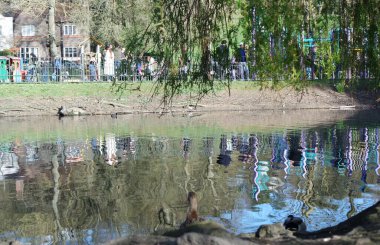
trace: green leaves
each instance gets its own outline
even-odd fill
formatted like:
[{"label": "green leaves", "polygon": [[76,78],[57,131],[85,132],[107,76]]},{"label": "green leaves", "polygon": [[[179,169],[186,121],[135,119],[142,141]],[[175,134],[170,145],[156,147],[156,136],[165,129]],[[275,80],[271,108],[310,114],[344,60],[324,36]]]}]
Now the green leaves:
[{"label": "green leaves", "polygon": [[[165,93],[163,102],[168,104],[171,98],[182,91],[191,91],[201,97],[213,90],[218,83],[229,86],[229,82],[215,80],[213,62],[215,50],[222,40],[227,40],[231,56],[238,43],[244,42],[248,47],[250,69],[257,79],[278,81],[283,80],[293,84],[297,81],[304,86],[307,79],[335,79],[339,73],[343,79],[352,80],[363,78],[379,79],[380,75],[379,26],[380,1],[344,0],[335,1],[319,0],[297,0],[293,1],[283,0],[274,1],[270,0],[227,0],[147,0],[139,1],[133,0],[119,1],[89,0],[92,11],[95,35],[106,42],[114,42],[127,48],[127,53],[138,57],[147,52],[153,54],[162,68],[157,84],[157,91],[163,89]],[[187,61],[191,61],[186,76],[181,76],[180,70]]]}]

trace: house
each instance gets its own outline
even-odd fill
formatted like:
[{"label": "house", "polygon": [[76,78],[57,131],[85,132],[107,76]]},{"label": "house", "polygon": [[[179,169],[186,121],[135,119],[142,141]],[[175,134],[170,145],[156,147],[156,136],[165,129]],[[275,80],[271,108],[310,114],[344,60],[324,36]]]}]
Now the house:
[{"label": "house", "polygon": [[[38,17],[22,11],[14,14],[14,45],[12,45],[18,49],[18,56],[26,60],[27,60],[35,56],[39,59],[49,59],[50,57],[49,51],[48,30],[48,8]],[[56,7],[55,19],[56,27],[56,35],[55,33],[58,56],[68,61],[80,61],[81,57],[81,53],[89,52],[90,48],[89,28],[80,24],[75,23],[71,21],[67,14],[70,9],[67,9],[64,4],[60,4],[58,3]]]},{"label": "house", "polygon": [[7,50],[5,49],[10,49],[13,45],[13,17],[7,17],[3,16],[0,12],[0,51]]}]

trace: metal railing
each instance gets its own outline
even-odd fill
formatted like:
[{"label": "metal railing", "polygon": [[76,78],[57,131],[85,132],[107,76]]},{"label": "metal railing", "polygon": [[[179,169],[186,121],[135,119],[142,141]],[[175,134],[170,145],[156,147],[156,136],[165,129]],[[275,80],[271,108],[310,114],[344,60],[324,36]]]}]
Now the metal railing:
[{"label": "metal railing", "polygon": [[[154,66],[150,66],[146,61],[145,56],[141,59],[137,60],[121,60],[115,61],[113,74],[108,75],[104,73],[104,63],[98,64],[95,62],[84,62],[62,61],[58,62],[44,61],[37,61],[33,62],[29,61],[23,62],[18,66],[8,62],[6,66],[0,66],[0,83],[37,83],[60,82],[96,82],[119,81],[125,81],[132,82],[150,80],[155,80],[167,77],[169,73],[167,67],[163,66],[156,62]],[[252,71],[253,66],[246,62],[232,62],[221,66],[218,62],[212,61],[207,70],[209,78],[217,80],[236,80],[253,81],[262,79]],[[191,64],[190,62],[185,65],[179,66],[174,74],[181,78],[185,78],[193,72],[200,70],[199,64]],[[343,71],[337,70],[333,74],[327,75],[327,79],[337,80],[344,78]],[[310,80],[320,78],[317,76],[312,76],[312,71],[311,67],[306,67],[306,77]],[[364,77],[369,78],[368,71]],[[324,71],[319,70],[319,75]],[[21,67],[18,70],[13,67]]]}]

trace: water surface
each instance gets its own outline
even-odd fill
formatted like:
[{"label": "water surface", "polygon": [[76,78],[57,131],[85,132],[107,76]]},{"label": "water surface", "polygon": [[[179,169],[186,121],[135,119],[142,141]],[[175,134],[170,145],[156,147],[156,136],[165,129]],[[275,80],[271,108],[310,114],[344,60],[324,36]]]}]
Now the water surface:
[{"label": "water surface", "polygon": [[[303,217],[309,231],[320,229],[343,221],[375,203],[380,198],[380,121],[377,112],[335,112],[327,111],[274,112],[264,112],[166,116],[144,115],[133,115],[114,118],[109,117],[49,118],[5,118],[0,121],[0,159],[1,163],[0,180],[0,238],[5,239],[14,239],[34,244],[71,243],[97,244],[113,239],[134,234],[148,234],[172,225],[177,226],[184,220],[186,209],[186,196],[188,191],[195,191],[199,197],[200,215],[222,224],[231,231],[238,234],[256,231],[260,225],[281,222],[290,214]],[[159,211],[163,208],[169,210],[168,225],[160,224]]]}]

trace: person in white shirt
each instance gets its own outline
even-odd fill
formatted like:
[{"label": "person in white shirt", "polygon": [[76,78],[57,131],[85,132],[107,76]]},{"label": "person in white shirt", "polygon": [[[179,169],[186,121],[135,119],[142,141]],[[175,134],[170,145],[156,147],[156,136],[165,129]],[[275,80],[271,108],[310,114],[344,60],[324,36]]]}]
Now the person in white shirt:
[{"label": "person in white shirt", "polygon": [[110,80],[114,77],[115,74],[114,63],[114,54],[112,50],[112,45],[109,45],[106,50],[104,57],[104,74],[108,82]]}]

